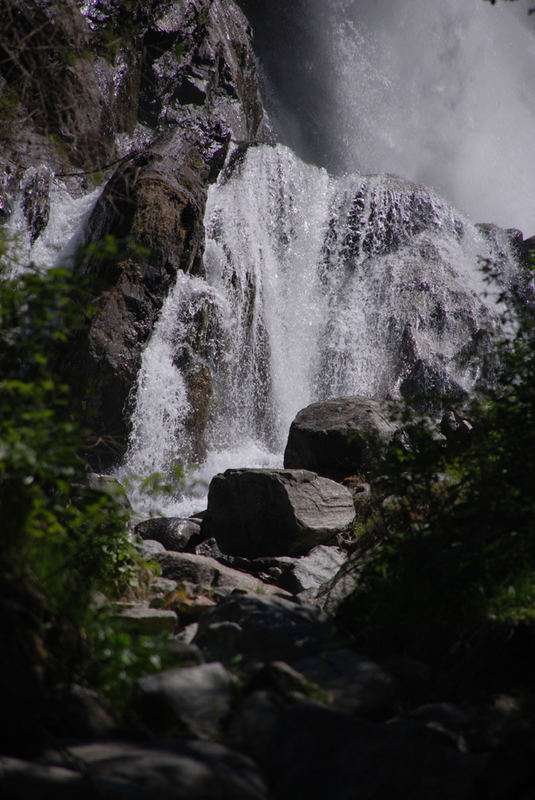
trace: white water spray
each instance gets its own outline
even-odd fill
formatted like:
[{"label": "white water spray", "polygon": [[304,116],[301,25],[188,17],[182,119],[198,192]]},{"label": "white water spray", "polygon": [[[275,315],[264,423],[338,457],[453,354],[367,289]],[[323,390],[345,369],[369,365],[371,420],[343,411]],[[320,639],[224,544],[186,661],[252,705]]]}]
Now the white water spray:
[{"label": "white water spray", "polygon": [[527,237],[535,233],[535,163],[531,155],[535,134],[535,95],[532,90],[535,61],[533,18],[528,16],[529,0],[491,4],[480,0],[305,0],[294,7],[274,49],[266,41],[262,59],[268,82],[276,94],[270,105],[278,135],[300,153],[333,171],[391,172],[432,187],[474,220],[522,229]]},{"label": "white water spray", "polygon": [[206,280],[180,275],[144,355],[133,422],[134,433],[122,477],[131,471],[143,474],[177,462],[187,465],[194,448],[188,426],[188,378],[200,365],[211,374],[212,406],[206,432],[208,454],[196,475],[204,483],[200,490],[167,501],[157,498],[168,514],[184,514],[199,509],[208,479],[217,471],[232,466],[263,466],[280,464],[290,422],[298,410],[312,401],[351,394],[396,396],[409,366],[418,362],[468,390],[479,373],[475,354],[479,337],[496,324],[497,310],[477,267],[481,256],[501,265],[505,283],[515,266],[507,236],[496,229],[482,230],[428,189],[388,175],[331,177],[323,169],[302,163],[288,148],[261,146],[250,149],[230,174],[211,189],[206,214]]}]

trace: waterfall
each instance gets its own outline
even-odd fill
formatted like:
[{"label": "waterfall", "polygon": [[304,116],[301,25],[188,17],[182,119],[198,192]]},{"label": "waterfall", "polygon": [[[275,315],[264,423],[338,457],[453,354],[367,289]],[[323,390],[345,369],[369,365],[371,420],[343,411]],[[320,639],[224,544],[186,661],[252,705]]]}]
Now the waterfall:
[{"label": "waterfall", "polygon": [[37,168],[31,167],[26,170],[20,181],[19,191],[15,194],[12,213],[3,228],[10,243],[7,255],[11,273],[14,277],[31,263],[47,269],[57,265],[71,267],[83,239],[84,226],[101,192],[99,187],[86,191],[70,186],[52,174],[49,168],[44,164]]},{"label": "waterfall", "polygon": [[[297,411],[312,401],[350,394],[397,397],[415,364],[450,384],[469,391],[479,375],[481,342],[499,323],[498,287],[487,286],[479,269],[482,258],[500,267],[502,286],[515,274],[516,263],[508,234],[495,227],[477,226],[431,190],[391,175],[349,175],[333,178],[322,168],[304,163],[287,147],[260,145],[236,155],[209,194],[206,215],[205,279],[182,274],[170,294],[145,352],[139,378],[130,449],[119,476],[165,470],[180,462],[197,485],[156,501],[169,514],[185,514],[201,508],[210,476],[225,467],[280,465],[289,425]],[[191,420],[197,375],[201,374],[211,397],[200,447],[199,432]],[[153,501],[136,496],[135,502],[148,512]]]},{"label": "waterfall", "polygon": [[535,165],[530,155],[535,133],[535,95],[531,89],[535,65],[534,17],[528,15],[530,0],[491,3],[480,0],[299,0],[273,0],[269,3],[242,0],[255,28],[255,41],[261,64],[267,106],[277,139],[291,146],[301,157],[327,167],[330,172],[392,172],[432,187],[474,219],[522,229],[527,237],[535,232]]}]

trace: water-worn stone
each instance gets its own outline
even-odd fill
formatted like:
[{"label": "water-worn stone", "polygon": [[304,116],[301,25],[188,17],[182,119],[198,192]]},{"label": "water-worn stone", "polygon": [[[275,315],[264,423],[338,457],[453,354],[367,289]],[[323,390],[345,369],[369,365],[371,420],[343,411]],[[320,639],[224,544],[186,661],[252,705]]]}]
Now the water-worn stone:
[{"label": "water-worn stone", "polygon": [[306,470],[249,469],[231,469],[214,477],[210,483],[207,510],[201,529],[206,538],[215,537],[223,552],[248,557],[304,554],[317,545],[331,541],[337,534],[350,528],[354,519],[354,509],[351,494],[346,488]]},{"label": "water-worn stone", "polygon": [[57,686],[50,694],[49,700],[48,723],[56,736],[60,738],[69,738],[98,739],[112,737],[116,731],[117,724],[104,697],[95,691],[83,686],[73,684]]},{"label": "water-worn stone", "polygon": [[[289,559],[280,559],[282,572],[276,583],[281,587],[294,594],[307,591],[307,597],[311,597],[313,592],[337,574],[342,565],[347,561],[347,554],[338,548],[332,546],[318,545],[306,555],[299,558]],[[289,562],[285,566],[284,561]]]},{"label": "water-worn stone", "polygon": [[200,619],[199,628],[194,641],[210,658],[231,664],[237,656],[249,662],[263,662],[275,660],[291,661],[307,655],[320,653],[336,645],[338,639],[327,619],[318,609],[312,606],[302,606],[280,597],[235,593]]},{"label": "water-worn stone", "polygon": [[329,614],[335,613],[337,607],[359,587],[359,579],[368,557],[367,551],[356,551],[340,568],[334,576],[318,587],[303,592],[301,599],[315,603]]},{"label": "water-worn stone", "polygon": [[373,462],[379,449],[392,440],[397,428],[392,420],[393,410],[387,402],[359,396],[352,396],[313,403],[298,413],[291,425],[284,456],[284,467],[311,470],[337,481],[359,472],[365,471]]},{"label": "water-worn stone", "polygon": [[120,623],[122,628],[138,635],[156,635],[164,633],[172,634],[176,630],[178,623],[177,616],[173,611],[162,609],[151,608],[148,603],[125,603],[119,606],[115,616]]},{"label": "water-worn stone", "polygon": [[150,539],[146,539],[148,540],[143,540],[141,544],[138,548],[143,558],[149,560],[153,558],[157,553],[166,552],[165,548],[160,542]]},{"label": "water-worn stone", "polygon": [[520,720],[519,705],[514,698],[501,696],[493,705],[479,706],[472,703],[457,704],[445,702],[429,703],[412,710],[409,717],[437,730],[441,730],[449,734],[459,742],[459,746],[474,752],[483,752],[493,750],[503,745],[512,734],[517,732]]},{"label": "water-worn stone", "polygon": [[135,526],[134,533],[139,536],[144,540],[154,540],[160,542],[166,550],[173,551],[182,551],[186,549],[192,536],[199,533],[200,528],[200,524],[189,519],[179,518],[156,517],[144,521]]},{"label": "water-worn stone", "polygon": [[255,592],[274,593],[281,590],[267,584],[252,576],[221,564],[211,557],[195,555],[188,553],[166,552],[155,554],[153,559],[160,565],[163,576],[181,582],[189,582],[206,591],[215,590],[220,590],[229,592],[237,588],[244,591]]},{"label": "water-worn stone", "polygon": [[172,592],[165,597],[156,597],[151,600],[151,606],[157,608],[166,608],[174,611],[177,615],[181,626],[186,626],[199,620],[202,615],[213,608],[216,604],[216,600],[203,594],[198,594],[198,588],[189,583],[188,588],[182,583],[177,590]]},{"label": "water-worn stone", "polygon": [[179,735],[204,739],[217,738],[223,721],[230,711],[232,687],[235,680],[220,663],[209,663],[196,666],[168,670],[143,677],[136,683],[136,707],[144,723],[148,725],[153,732],[161,736]]}]

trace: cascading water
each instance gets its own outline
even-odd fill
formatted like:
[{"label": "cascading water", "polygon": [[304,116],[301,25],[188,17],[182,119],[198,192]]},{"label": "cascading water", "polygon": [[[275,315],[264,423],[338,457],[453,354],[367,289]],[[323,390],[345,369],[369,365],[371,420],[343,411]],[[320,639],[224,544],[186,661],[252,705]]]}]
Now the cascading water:
[{"label": "cascading water", "polygon": [[83,192],[79,188],[75,191],[60,179],[53,176],[45,165],[39,168],[32,167],[27,170],[20,182],[22,188],[15,197],[13,212],[3,228],[11,244],[8,258],[12,267],[11,271],[14,276],[31,263],[47,269],[56,265],[71,266],[82,241],[82,230],[101,191],[101,187]]},{"label": "cascading water", "polygon": [[476,220],[522,229],[527,236],[535,232],[535,164],[530,155],[535,134],[535,95],[531,88],[535,65],[535,17],[528,15],[532,0],[489,3],[482,0],[372,0],[269,0],[241,0],[253,24],[264,84],[266,103],[277,139],[291,146],[302,158],[324,166],[332,172],[393,172],[431,187]]},{"label": "cascading water", "polygon": [[[324,169],[306,164],[281,145],[251,147],[210,191],[206,214],[206,280],[181,274],[163,310],[142,363],[129,454],[120,475],[164,470],[172,463],[189,464],[199,444],[191,428],[191,379],[202,370],[210,376],[211,404],[205,431],[207,454],[198,473],[201,488],[169,502],[159,498],[167,513],[186,514],[198,508],[211,474],[229,466],[262,466],[279,464],[290,422],[298,410],[314,400],[359,393],[371,396],[397,395],[416,364],[443,384],[469,389],[479,374],[476,356],[481,338],[497,324],[498,308],[477,266],[481,257],[501,266],[504,284],[516,267],[507,234],[497,228],[479,228],[428,189],[389,175],[330,177]],[[136,503],[148,508],[150,501],[135,497]]]}]

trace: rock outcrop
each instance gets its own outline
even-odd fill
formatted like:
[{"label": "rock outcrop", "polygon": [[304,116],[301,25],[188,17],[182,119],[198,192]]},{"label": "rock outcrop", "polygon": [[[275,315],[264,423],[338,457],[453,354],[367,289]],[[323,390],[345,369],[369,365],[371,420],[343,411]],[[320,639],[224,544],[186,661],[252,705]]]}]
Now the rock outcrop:
[{"label": "rock outcrop", "polygon": [[[138,93],[132,100],[137,107],[132,157],[122,162],[107,185],[88,222],[86,242],[98,242],[111,235],[121,242],[128,238],[136,244],[133,255],[122,253],[111,265],[107,259],[89,258],[81,266],[83,272],[104,281],[98,312],[91,323],[83,371],[88,374],[91,404],[101,440],[111,445],[110,458],[117,458],[124,451],[127,434],[127,406],[140,364],[141,351],[162,303],[179,270],[195,275],[201,274],[204,239],[203,219],[208,185],[215,180],[223,165],[231,139],[248,142],[256,138],[263,117],[247,21],[233,2],[198,0],[192,3],[175,2],[164,8],[157,3],[142,32],[142,47],[137,55]],[[210,375],[200,355],[186,370],[187,393],[193,410],[188,422],[195,448],[194,458],[202,455],[204,426],[211,392]],[[140,129],[150,140],[141,147],[135,145]]]}]

